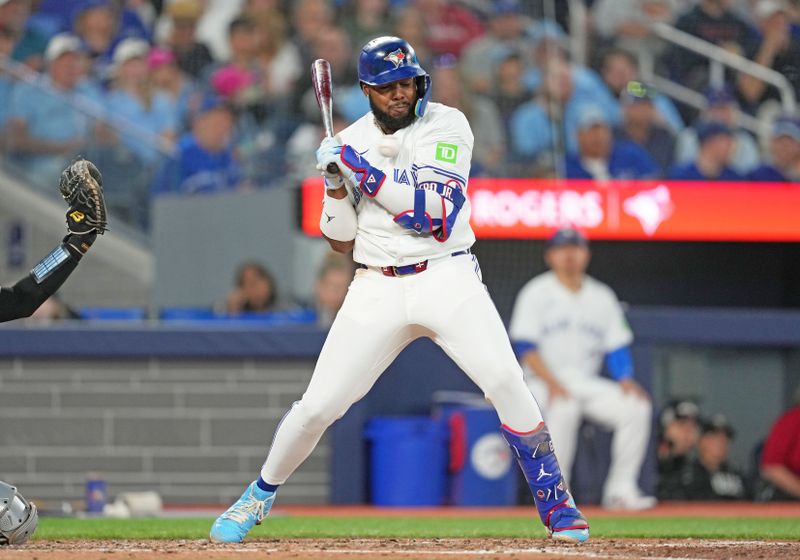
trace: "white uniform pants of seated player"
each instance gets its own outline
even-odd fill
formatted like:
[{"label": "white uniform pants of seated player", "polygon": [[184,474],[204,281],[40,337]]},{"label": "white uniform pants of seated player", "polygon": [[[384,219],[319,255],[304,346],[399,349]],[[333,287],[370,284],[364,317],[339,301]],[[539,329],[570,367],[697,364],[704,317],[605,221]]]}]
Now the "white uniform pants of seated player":
[{"label": "white uniform pants of seated player", "polygon": [[604,485],[603,494],[604,503],[618,497],[639,496],[638,479],[650,437],[652,417],[652,405],[649,401],[622,391],[618,383],[604,378],[592,377],[575,379],[564,387],[570,394],[570,399],[558,398],[551,401],[547,385],[538,378],[529,379],[529,385],[542,407],[562,472],[569,482],[576,451],[579,428],[584,417],[613,431],[610,469]]},{"label": "white uniform pants of seated player", "polygon": [[[301,400],[295,403],[279,425],[260,476],[269,484],[282,484],[309,455],[328,426],[343,415],[351,405],[363,397],[400,352],[414,339],[427,336],[434,340],[478,386],[495,407],[502,422],[517,431],[526,432],[535,429],[543,421],[539,407],[525,384],[523,374],[513,352],[503,324],[479,276],[480,272],[474,256],[467,254],[430,261],[426,272],[400,277],[388,277],[373,269],[359,269],[323,346],[310,383]],[[417,366],[426,369],[425,362]]]}]

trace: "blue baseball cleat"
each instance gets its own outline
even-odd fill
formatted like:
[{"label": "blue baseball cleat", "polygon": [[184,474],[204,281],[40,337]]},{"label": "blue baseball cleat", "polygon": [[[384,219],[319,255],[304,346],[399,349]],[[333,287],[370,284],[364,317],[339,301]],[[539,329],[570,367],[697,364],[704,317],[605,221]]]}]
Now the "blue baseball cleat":
[{"label": "blue baseball cleat", "polygon": [[587,541],[589,537],[589,526],[587,521],[576,507],[574,500],[570,497],[566,502],[552,510],[547,517],[546,524],[546,528],[548,533],[551,538],[578,544]]},{"label": "blue baseball cleat", "polygon": [[275,498],[275,493],[263,490],[257,486],[256,482],[252,482],[238,500],[215,521],[210,532],[210,541],[218,543],[238,543],[242,541],[254,525],[260,524],[269,513]]}]

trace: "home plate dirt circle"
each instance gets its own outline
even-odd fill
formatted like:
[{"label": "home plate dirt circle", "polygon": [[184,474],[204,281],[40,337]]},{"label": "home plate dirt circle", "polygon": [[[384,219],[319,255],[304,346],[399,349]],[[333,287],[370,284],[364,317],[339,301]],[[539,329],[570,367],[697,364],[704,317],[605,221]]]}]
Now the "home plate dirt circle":
[{"label": "home plate dirt circle", "polygon": [[0,548],[0,560],[22,559],[51,560],[90,560],[111,559],[149,560],[159,558],[178,560],[237,560],[249,558],[268,558],[274,560],[310,558],[327,560],[381,558],[434,560],[449,559],[547,560],[560,558],[637,559],[705,560],[762,558],[795,560],[800,557],[800,542],[681,539],[595,539],[580,546],[563,544],[547,540],[521,539],[393,539],[258,539],[235,545],[219,545],[199,540],[51,541],[37,541],[21,546]]}]

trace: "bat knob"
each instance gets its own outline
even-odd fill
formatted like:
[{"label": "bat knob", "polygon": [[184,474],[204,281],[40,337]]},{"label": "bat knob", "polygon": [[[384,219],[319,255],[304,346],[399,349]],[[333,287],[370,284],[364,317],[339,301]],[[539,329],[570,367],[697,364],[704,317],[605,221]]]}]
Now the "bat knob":
[{"label": "bat knob", "polygon": [[329,174],[338,174],[339,172],[339,168],[337,164],[332,162],[327,165],[326,170]]}]

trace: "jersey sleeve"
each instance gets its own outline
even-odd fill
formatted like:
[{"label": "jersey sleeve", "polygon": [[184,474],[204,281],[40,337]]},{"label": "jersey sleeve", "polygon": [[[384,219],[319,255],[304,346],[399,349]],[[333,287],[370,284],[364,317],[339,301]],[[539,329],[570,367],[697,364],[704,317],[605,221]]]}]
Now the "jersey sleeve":
[{"label": "jersey sleeve", "polygon": [[789,466],[791,453],[793,446],[797,444],[797,440],[800,439],[797,434],[800,429],[800,410],[797,409],[785,414],[779,418],[770,431],[764,445],[761,458],[761,467],[777,465]]},{"label": "jersey sleeve", "polygon": [[633,340],[633,336],[621,305],[615,294],[609,289],[607,295],[608,299],[609,327],[606,333],[605,340],[605,348],[606,352],[612,352],[620,348],[630,345]]},{"label": "jersey sleeve", "polygon": [[526,352],[536,348],[540,340],[541,330],[540,296],[535,286],[529,284],[520,291],[514,306],[509,327],[509,335],[516,354],[520,358]]}]

